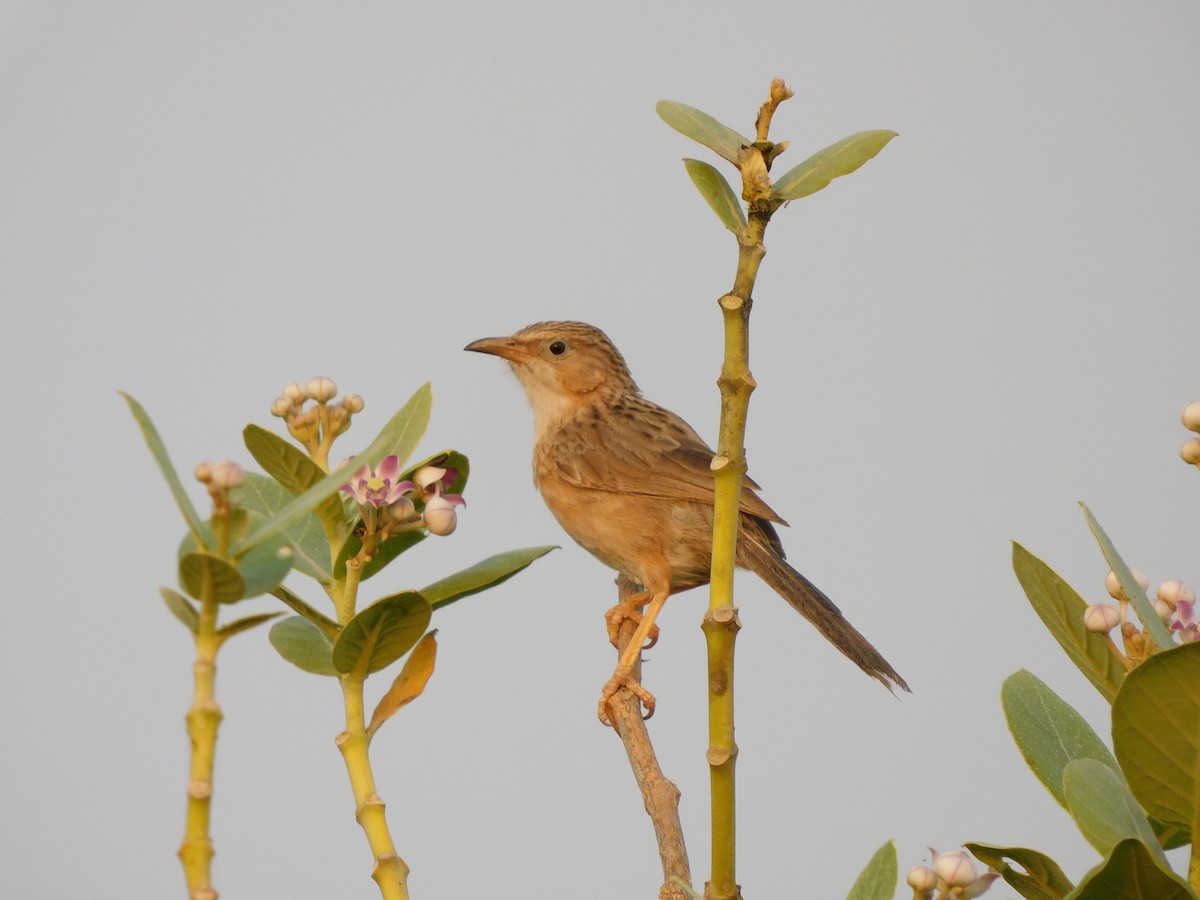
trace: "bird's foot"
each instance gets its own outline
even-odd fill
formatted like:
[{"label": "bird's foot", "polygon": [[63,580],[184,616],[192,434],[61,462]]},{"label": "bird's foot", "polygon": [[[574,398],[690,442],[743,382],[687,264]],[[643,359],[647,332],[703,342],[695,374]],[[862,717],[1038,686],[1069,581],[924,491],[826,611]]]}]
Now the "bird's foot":
[{"label": "bird's foot", "polygon": [[598,707],[598,716],[602,724],[609,726],[613,726],[615,722],[611,707],[620,689],[626,689],[637,698],[640,704],[645,710],[642,718],[649,719],[654,714],[656,703],[654,696],[631,674],[622,672],[618,670],[603,687]]},{"label": "bird's foot", "polygon": [[[622,624],[627,620],[631,621],[636,625],[640,625],[643,617],[642,608],[650,597],[647,593],[641,593],[622,599],[618,604],[607,611],[605,617],[609,639],[613,646],[619,648],[619,634]],[[647,634],[647,640],[641,649],[649,649],[655,645],[659,637],[660,631],[657,625],[652,625]]]}]

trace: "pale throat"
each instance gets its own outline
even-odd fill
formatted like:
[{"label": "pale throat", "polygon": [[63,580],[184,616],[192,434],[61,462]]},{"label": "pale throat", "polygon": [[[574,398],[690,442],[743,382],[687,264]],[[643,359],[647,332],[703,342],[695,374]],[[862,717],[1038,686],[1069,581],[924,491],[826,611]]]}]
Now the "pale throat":
[{"label": "pale throat", "polygon": [[520,366],[514,366],[513,369],[525,392],[529,403],[534,413],[535,425],[535,440],[540,441],[546,436],[577,415],[582,407],[587,405],[586,401],[572,393],[564,390],[556,383],[551,384]]}]

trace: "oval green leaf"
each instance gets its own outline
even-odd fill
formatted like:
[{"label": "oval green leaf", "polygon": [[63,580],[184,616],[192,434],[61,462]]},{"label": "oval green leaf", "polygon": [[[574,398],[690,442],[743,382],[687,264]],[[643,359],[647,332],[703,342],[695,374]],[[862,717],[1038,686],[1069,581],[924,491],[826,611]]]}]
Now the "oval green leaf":
[{"label": "oval green leaf", "polygon": [[299,616],[291,616],[277,623],[269,631],[269,641],[282,658],[306,672],[318,675],[335,677],[339,674],[332,662],[333,641],[314,624]]},{"label": "oval green leaf", "polygon": [[898,133],[888,130],[872,130],[854,134],[823,149],[788,171],[774,183],[772,195],[775,199],[787,201],[798,199],[812,194],[824,188],[835,178],[850,174],[879,153]]},{"label": "oval green leaf", "polygon": [[1104,862],[1087,873],[1076,891],[1067,896],[1067,900],[1196,900],[1196,895],[1183,879],[1167,868],[1166,864],[1157,860],[1148,848],[1137,839],[1127,838],[1118,842]]},{"label": "oval green leaf", "polygon": [[166,587],[160,587],[160,594],[168,610],[193,633],[198,633],[199,627],[199,615],[197,610],[185,597]]},{"label": "oval green leaf", "polygon": [[365,464],[375,466],[385,457],[394,453],[403,461],[410,455],[428,424],[432,401],[431,389],[428,382],[394,415],[365,450],[292,500],[265,524],[251,531],[233,550],[239,555],[259,543],[283,533],[297,520],[316,509],[328,498],[336,495],[352,473]]},{"label": "oval green leaf", "polygon": [[385,597],[360,612],[344,627],[333,648],[333,663],[339,673],[348,673],[357,668],[366,675],[384,668],[405,654],[425,634],[433,611],[429,603],[419,592],[406,591]]},{"label": "oval green leaf", "polygon": [[[318,484],[325,475],[324,471],[305,453],[287,440],[254,424],[249,424],[243,431],[244,444],[255,459],[274,480],[284,488],[282,501],[276,509],[270,510],[269,514],[273,515],[293,497]],[[349,527],[338,495],[334,494],[318,505],[315,512],[329,534],[339,534]]]},{"label": "oval green leaf", "polygon": [[1112,653],[1104,636],[1087,631],[1082,618],[1088,604],[1044,562],[1014,541],[1012,555],[1013,569],[1034,610],[1071,660],[1105,698],[1111,703],[1125,676],[1125,669]]},{"label": "oval green leaf", "polygon": [[198,600],[203,600],[210,596],[219,603],[234,603],[246,597],[246,584],[236,568],[220,558],[199,552],[191,552],[181,557],[179,561],[179,581],[181,586],[188,595]]},{"label": "oval green leaf", "polygon": [[1146,630],[1161,650],[1175,645],[1169,631],[1161,619],[1155,612],[1144,591],[1138,583],[1101,526],[1085,503],[1079,503],[1085,514],[1086,520],[1110,567],[1117,577],[1121,586]]},{"label": "oval green leaf", "polygon": [[717,169],[709,164],[695,159],[683,159],[686,171],[703,198],[727,229],[737,236],[742,234],[747,223],[744,212],[738,199],[730,185]]},{"label": "oval green leaf", "polygon": [[[972,842],[963,844],[975,857],[995,871],[1026,900],[1061,900],[1075,887],[1054,860],[1038,851],[1017,847],[1004,847]],[[1016,863],[1017,868],[1010,864],[1009,860]]]},{"label": "oval green leaf", "polygon": [[468,568],[448,576],[421,589],[420,594],[426,598],[434,609],[439,609],[456,601],[504,582],[539,558],[558,547],[547,545],[509,551],[489,557]]},{"label": "oval green leaf", "polygon": [[[299,518],[279,536],[292,547],[294,568],[324,584],[332,580],[329,543],[327,534],[316,514],[310,513]],[[255,473],[247,473],[245,483],[239,491],[238,500],[244,508],[270,517],[292,500],[292,495],[275,480]],[[337,505],[340,521],[348,527],[339,501],[335,497],[329,499]]]},{"label": "oval green leaf", "polygon": [[877,850],[855,881],[847,896],[847,900],[892,900],[895,894],[898,877],[898,864],[896,851],[893,842],[889,840]]},{"label": "oval green leaf", "polygon": [[1108,855],[1118,842],[1126,838],[1133,838],[1145,844],[1155,856],[1165,861],[1157,839],[1143,811],[1127,787],[1122,777],[1105,763],[1092,759],[1077,759],[1067,764],[1063,774],[1063,787],[1068,809],[1085,839],[1103,855]]},{"label": "oval green leaf", "polygon": [[1117,762],[1099,737],[1083,718],[1043,682],[1027,670],[1019,670],[1004,681],[1001,693],[1002,704],[1009,729],[1026,763],[1059,804],[1067,807],[1063,781],[1064,770],[1073,761],[1083,759],[1095,760],[1117,772]]},{"label": "oval green leaf", "polygon": [[661,100],[656,106],[656,111],[660,118],[672,128],[699,143],[708,147],[733,164],[737,165],[738,155],[742,147],[751,143],[749,139],[696,108],[675,101]]},{"label": "oval green leaf", "polygon": [[1113,704],[1113,735],[1114,749],[1133,794],[1150,815],[1165,823],[1191,829],[1197,786],[1197,767],[1200,763],[1200,643],[1190,643],[1156,653],[1129,673]]}]

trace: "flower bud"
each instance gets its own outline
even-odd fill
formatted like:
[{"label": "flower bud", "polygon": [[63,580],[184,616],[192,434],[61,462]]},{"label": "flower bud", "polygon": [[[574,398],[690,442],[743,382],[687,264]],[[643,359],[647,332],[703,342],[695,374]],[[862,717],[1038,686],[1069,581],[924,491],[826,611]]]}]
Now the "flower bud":
[{"label": "flower bud", "polygon": [[1196,599],[1195,593],[1189,586],[1178,579],[1172,579],[1161,584],[1158,588],[1156,594],[1157,598],[1173,607],[1181,601],[1189,603],[1194,603]]},{"label": "flower bud", "polygon": [[1119,623],[1120,615],[1117,609],[1106,603],[1097,603],[1086,608],[1084,615],[1084,624],[1088,631],[1096,633],[1107,633]]},{"label": "flower bud", "polygon": [[296,404],[302,403],[306,396],[304,387],[298,383],[291,383],[284,388],[281,395]]},{"label": "flower bud", "polygon": [[977,873],[974,865],[969,855],[963,850],[939,855],[933,860],[933,868],[937,876],[950,887],[967,887],[977,880]]},{"label": "flower bud", "polygon": [[[1106,588],[1110,596],[1121,601],[1128,601],[1118,579],[1114,571],[1110,571],[1107,575],[1105,580]],[[1149,581],[1146,575],[1137,569],[1131,568],[1130,571],[1136,581],[1144,590],[1148,589]]]},{"label": "flower bud", "polygon": [[409,521],[416,517],[416,510],[413,501],[406,496],[402,496],[387,507],[389,516],[396,522],[401,523]]},{"label": "flower bud", "polygon": [[1170,605],[1155,596],[1151,600],[1151,604],[1156,613],[1163,622],[1167,622],[1172,618],[1174,611]]},{"label": "flower bud", "polygon": [[227,461],[212,466],[212,484],[218,488],[229,489],[241,486],[245,480],[245,473],[242,467],[235,462]]},{"label": "flower bud", "polygon": [[1200,439],[1191,439],[1184,443],[1180,450],[1180,457],[1189,464],[1196,465],[1200,465]]},{"label": "flower bud", "polygon": [[333,399],[337,393],[337,387],[333,380],[325,376],[318,376],[310,380],[304,391],[307,397],[320,403],[325,403]]},{"label": "flower bud", "polygon": [[204,484],[209,484],[213,478],[213,467],[211,463],[204,462],[197,465],[194,470],[194,475],[197,480]]},{"label": "flower bud", "polygon": [[440,482],[446,474],[446,469],[435,466],[424,466],[414,473],[413,478],[414,483],[424,491]]},{"label": "flower bud", "polygon": [[907,884],[916,891],[930,893],[937,889],[938,875],[929,866],[919,865],[909,871],[907,877]]},{"label": "flower bud", "polygon": [[443,536],[451,534],[456,528],[457,522],[457,514],[452,503],[439,496],[434,496],[427,503],[424,512],[424,525],[431,534]]},{"label": "flower bud", "polygon": [[348,413],[355,414],[362,411],[365,406],[364,400],[360,395],[352,393],[347,395],[343,398],[342,403]]},{"label": "flower bud", "polygon": [[1194,400],[1186,405],[1182,411],[1180,417],[1181,423],[1189,430],[1200,433],[1200,400]]},{"label": "flower bud", "polygon": [[281,396],[272,403],[270,411],[272,415],[282,418],[287,416],[292,408],[292,402],[287,396]]}]

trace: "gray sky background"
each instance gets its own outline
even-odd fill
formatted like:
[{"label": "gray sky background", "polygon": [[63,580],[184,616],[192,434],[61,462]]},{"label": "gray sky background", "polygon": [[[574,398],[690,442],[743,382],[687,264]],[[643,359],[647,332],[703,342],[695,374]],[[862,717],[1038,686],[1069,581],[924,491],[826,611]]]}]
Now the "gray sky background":
[{"label": "gray sky background", "polygon": [[[610,573],[562,536],[530,484],[531,417],[516,383],[497,360],[462,354],[465,343],[547,318],[582,318],[608,330],[648,395],[715,437],[721,322],[714,301],[731,282],[736,246],[685,178],[682,156],[719,161],[657,120],[656,100],[682,99],[747,133],[773,75],[796,89],[772,135],[793,142],[778,171],[855,130],[893,127],[901,136],[859,172],[780,212],[771,228],[752,321],[754,393],[748,437],[751,472],[792,527],[783,537],[791,557],[884,652],[915,690],[897,701],[853,668],[755,578],[739,580],[739,875],[748,898],[842,897],[876,847],[895,837],[903,870],[966,839],[1041,848],[1077,877],[1099,860],[1018,757],[998,705],[1001,680],[1025,666],[1106,731],[1105,706],[1039,625],[1010,571],[1010,540],[1019,539],[1091,599],[1102,598],[1105,566],[1075,503],[1087,500],[1128,560],[1153,578],[1196,582],[1197,475],[1178,460],[1180,408],[1200,394],[1196,362],[1200,12],[1194,3],[822,4],[766,1],[758,4],[579,4],[5,3],[0,12],[0,269],[10,406],[4,454],[5,649],[0,655],[0,894],[17,899],[183,897],[175,851],[182,836],[191,642],[159,602],[184,527],[117,392],[127,389],[151,412],[181,470],[203,459],[247,458],[239,437],[287,383],[324,372],[368,403],[340,450],[354,452],[425,379],[434,382],[435,410],[423,451],[457,447],[473,461],[467,508],[452,538],[428,541],[369,585],[364,599],[416,585],[506,548],[560,542],[564,547],[506,585],[439,613],[441,657],[427,694],[387,725],[374,744],[376,775],[417,899],[652,897],[659,873],[652,834],[619,742],[594,720],[595,699],[614,662],[601,618],[614,596]],[[217,687],[223,708],[215,800],[216,884],[226,900],[377,896],[335,737],[342,724],[337,686],[281,662],[260,630],[224,648]],[[671,599],[645,676],[660,705],[651,727],[666,773],[679,784],[696,881],[708,875],[702,590]],[[269,597],[239,606],[237,614],[276,608]]]}]

